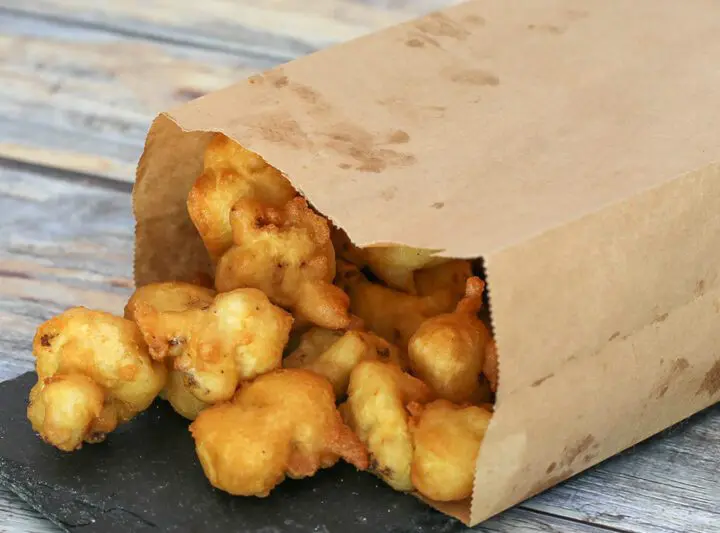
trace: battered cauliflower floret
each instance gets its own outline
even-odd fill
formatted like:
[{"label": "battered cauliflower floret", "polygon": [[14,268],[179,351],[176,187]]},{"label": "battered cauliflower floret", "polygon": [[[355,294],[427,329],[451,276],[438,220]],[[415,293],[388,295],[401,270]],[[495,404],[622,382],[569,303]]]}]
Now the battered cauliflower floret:
[{"label": "battered cauliflower floret", "polygon": [[425,497],[438,501],[450,501],[461,500],[471,497],[477,456],[492,415],[491,411],[477,406],[459,406],[442,399],[423,406],[412,403],[409,407],[412,413],[410,428],[414,445],[414,451],[412,463],[412,482],[416,490]]},{"label": "battered cauliflower floret", "polygon": [[390,342],[402,347],[406,347],[411,337],[425,320],[444,311],[447,304],[440,303],[431,296],[425,297],[407,294],[370,281],[352,264],[341,261],[336,282],[350,296],[350,311],[362,319],[367,328]]},{"label": "battered cauliflower floret", "polygon": [[276,169],[267,163],[258,155],[245,149],[222,134],[216,134],[205,152],[203,173],[195,182],[189,194],[187,204],[189,214],[201,237],[214,263],[232,246],[232,231],[230,223],[230,213],[234,203],[243,198],[254,198],[271,207],[281,207],[298,194],[286,178]]},{"label": "battered cauliflower floret", "polygon": [[297,478],[312,476],[320,469],[332,467],[341,457],[363,471],[368,465],[367,450],[357,437],[343,422],[336,408],[332,386],[326,379],[310,371],[299,369],[283,369],[268,373],[241,387],[231,402],[223,403],[202,411],[190,427],[195,443],[197,453],[205,473],[212,485],[233,495],[264,497],[287,476]]},{"label": "battered cauliflower floret", "polygon": [[241,287],[255,287],[265,292],[274,303],[292,311],[297,318],[319,326],[334,329],[347,328],[350,322],[348,311],[349,298],[342,290],[332,284],[336,271],[335,254],[331,240],[328,221],[314,212],[303,198],[297,197],[280,208],[271,207],[253,199],[242,199],[233,206],[230,218],[233,231],[233,244],[218,262],[215,280],[216,288],[222,292]]},{"label": "battered cauliflower floret", "polygon": [[332,383],[336,395],[339,399],[346,394],[351,372],[359,362],[366,360],[377,360],[388,361],[400,366],[404,365],[405,357],[398,347],[391,344],[373,333],[354,330],[345,332],[320,328],[315,327],[303,334],[299,345],[283,362],[283,366],[287,368],[305,368],[323,376]]},{"label": "battered cauliflower floret", "polygon": [[103,441],[107,433],[149,407],[165,384],[166,372],[163,365],[152,360],[139,330],[133,322],[103,312],[75,307],[47,321],[38,328],[33,344],[38,381],[31,391],[27,414],[35,431],[48,443],[64,451],[72,451],[80,448],[83,442],[93,443]]},{"label": "battered cauliflower floret", "polygon": [[159,361],[167,361],[171,366],[171,376],[165,396],[181,415],[191,418],[206,405],[231,399],[240,383],[281,366],[282,354],[292,326],[292,317],[284,310],[272,304],[261,290],[248,288],[215,295],[212,290],[177,282],[150,284],[137,290],[126,306],[126,316],[135,320],[150,349],[150,356]]},{"label": "battered cauliflower floret", "polygon": [[357,365],[351,374],[347,401],[340,409],[347,423],[367,446],[370,457],[370,470],[395,489],[401,491],[413,491],[413,484],[411,478],[411,465],[413,457],[413,445],[408,423],[409,415],[406,407],[410,402],[425,403],[432,399],[432,392],[424,383],[404,372],[396,365],[379,361],[364,361]]},{"label": "battered cauliflower floret", "polygon": [[484,284],[480,278],[474,277],[468,279],[466,293],[454,312],[437,316],[424,321],[409,341],[408,352],[411,368],[414,374],[430,386],[440,397],[456,403],[472,402],[477,403],[487,400],[487,395],[481,390],[480,379],[485,359],[486,348],[491,339],[490,332],[477,315],[482,305]]},{"label": "battered cauliflower floret", "polygon": [[202,401],[193,394],[182,371],[174,370],[172,360],[169,360],[167,365],[168,369],[168,377],[166,386],[160,396],[170,403],[175,412],[189,420],[194,420],[202,410],[214,404]]},{"label": "battered cauliflower floret", "polygon": [[367,265],[374,274],[392,288],[411,294],[416,294],[415,272],[421,269],[445,263],[450,260],[434,256],[432,251],[415,248],[403,245],[368,247],[362,249],[362,254]]},{"label": "battered cauliflower floret", "polygon": [[429,297],[436,302],[437,309],[443,313],[452,311],[465,294],[466,282],[472,275],[472,267],[470,262],[466,260],[452,260],[445,263],[416,271],[414,277],[418,296]]}]

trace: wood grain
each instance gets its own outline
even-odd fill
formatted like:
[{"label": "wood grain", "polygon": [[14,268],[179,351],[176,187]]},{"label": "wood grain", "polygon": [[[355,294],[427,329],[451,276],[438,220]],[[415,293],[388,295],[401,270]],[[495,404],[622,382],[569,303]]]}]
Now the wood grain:
[{"label": "wood grain", "polygon": [[0,166],[0,210],[3,230],[0,234],[0,379],[12,377],[31,368],[30,346],[36,326],[51,316],[73,305],[83,305],[116,312],[121,311],[132,284],[131,256],[133,223],[128,191],[90,184],[86,180],[68,181],[49,175],[42,176],[18,169]]},{"label": "wood grain", "polygon": [[60,20],[80,21],[112,30],[142,35],[152,38],[188,42],[198,47],[221,49],[233,51],[259,50],[283,60],[302,54],[413,18],[445,6],[459,3],[459,0],[314,0],[310,2],[299,0],[272,0],[260,2],[249,0],[208,0],[204,2],[179,2],[171,0],[151,0],[143,2],[97,2],[93,0],[29,0],[20,4],[11,0],[0,0],[0,5],[16,13],[28,13]]},{"label": "wood grain", "polygon": [[266,2],[219,0],[200,3],[153,0],[146,2],[96,2],[92,0],[29,1],[0,0],[0,157],[129,181],[134,180],[134,171],[150,121],[159,112],[231,84],[255,73],[321,48],[415,16],[449,3],[453,0],[423,0],[419,2],[365,2],[326,0],[311,3],[289,0]]},{"label": "wood grain", "polygon": [[159,0],[145,2],[45,1],[25,2],[21,7],[13,0],[0,1],[0,157],[131,181],[150,121],[159,112],[245,78],[251,74],[327,46],[412,17],[450,2],[446,0],[425,0],[416,5],[398,2],[370,3],[328,0],[310,3],[295,1],[258,2],[227,0],[200,3]]},{"label": "wood grain", "polygon": [[621,531],[625,530],[658,533],[703,533],[720,529],[720,484],[718,476],[720,469],[720,403],[651,439],[599,465],[590,471],[526,503],[524,507],[546,513],[555,514]]},{"label": "wood grain", "polygon": [[242,79],[252,73],[275,64],[277,60],[245,54],[197,50],[185,45],[154,42],[98,30],[64,25],[0,12],[0,157],[129,181],[134,179],[135,166],[141,152],[149,124],[157,113]]}]

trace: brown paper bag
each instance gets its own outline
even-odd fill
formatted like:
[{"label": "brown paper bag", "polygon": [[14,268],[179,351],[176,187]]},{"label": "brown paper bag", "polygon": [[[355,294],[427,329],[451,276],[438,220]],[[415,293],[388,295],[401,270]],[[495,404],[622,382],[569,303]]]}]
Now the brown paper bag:
[{"label": "brown paper bag", "polygon": [[209,260],[186,212],[186,194],[202,167],[202,153],[213,131],[222,131],[284,172],[315,207],[345,229],[357,244],[400,243],[436,250],[445,257],[484,257],[500,358],[500,383],[495,414],[478,458],[473,502],[433,505],[473,525],[581,471],[720,400],[720,172],[720,3],[713,0],[631,0],[478,0],[308,56],[159,116],[149,133],[134,192],[137,238],[135,273],[137,283],[188,278],[209,267]]}]

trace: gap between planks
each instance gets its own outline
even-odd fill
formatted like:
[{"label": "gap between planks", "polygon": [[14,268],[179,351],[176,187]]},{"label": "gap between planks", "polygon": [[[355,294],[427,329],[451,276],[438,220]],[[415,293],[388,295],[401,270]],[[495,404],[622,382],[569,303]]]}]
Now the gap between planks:
[{"label": "gap between planks", "polygon": [[[237,52],[239,47],[209,40],[199,40],[190,35],[181,37],[146,31],[139,31],[127,26],[114,24],[110,21],[106,22],[92,21],[64,16],[60,14],[50,14],[14,7],[7,7],[0,4],[0,13],[19,18],[33,19],[63,26],[75,27],[90,30],[110,33],[119,36],[159,43],[180,46],[191,46],[198,49],[213,52]],[[249,47],[242,47],[242,52],[263,61],[270,61],[280,63],[290,61],[297,56],[274,51],[264,51]],[[306,54],[315,50],[307,49]]]},{"label": "gap between planks", "polygon": [[69,168],[25,160],[26,159],[16,159],[0,155],[0,168],[32,173],[68,182],[99,187],[130,194],[133,189],[133,182],[114,178],[101,173],[83,172]]}]

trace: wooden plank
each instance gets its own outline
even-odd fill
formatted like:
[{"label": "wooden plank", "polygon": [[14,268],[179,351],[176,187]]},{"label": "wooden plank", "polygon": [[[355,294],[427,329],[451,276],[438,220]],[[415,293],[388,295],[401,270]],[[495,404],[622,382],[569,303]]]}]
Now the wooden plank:
[{"label": "wooden plank", "polygon": [[21,5],[13,0],[0,0],[0,5],[15,13],[27,13],[59,20],[79,21],[126,33],[139,34],[152,38],[188,42],[200,47],[237,51],[256,50],[282,58],[293,57],[377,30],[461,1],[459,0],[315,0],[308,2],[301,0],[276,0],[259,2],[251,0],[210,0],[203,2],[175,2],[171,0],[150,0],[142,2],[97,2],[93,0],[25,0]]},{"label": "wooden plank", "polygon": [[131,181],[149,124],[156,113],[245,78],[251,74],[318,49],[412,17],[454,1],[450,0],[363,2],[348,0],[324,0],[312,3],[289,0],[258,2],[251,0],[216,0],[202,3],[155,0],[144,2],[96,2],[92,0],[42,0],[19,3],[14,0],[0,0],[0,157]]},{"label": "wooden plank", "polygon": [[232,83],[276,63],[277,59],[240,53],[204,51],[184,45],[154,42],[98,30],[62,25],[26,17],[16,17],[0,11],[0,158],[24,161],[128,181],[132,180],[148,127],[156,113]]},{"label": "wooden plank", "polygon": [[128,186],[123,190],[89,184],[84,180],[71,181],[30,173],[21,169],[0,166],[0,211],[4,230],[0,235],[0,380],[12,377],[32,368],[31,343],[35,329],[41,322],[73,305],[82,305],[117,312],[121,311],[132,284],[132,232],[133,224]]},{"label": "wooden plank", "polygon": [[629,530],[656,533],[701,533],[720,530],[720,484],[718,476],[720,469],[720,403],[614,458],[599,465],[590,471],[525,504],[528,508],[624,531]]},{"label": "wooden plank", "polygon": [[566,519],[558,516],[539,513],[519,507],[508,510],[471,530],[486,533],[574,533],[608,533],[607,529],[589,524]]}]

